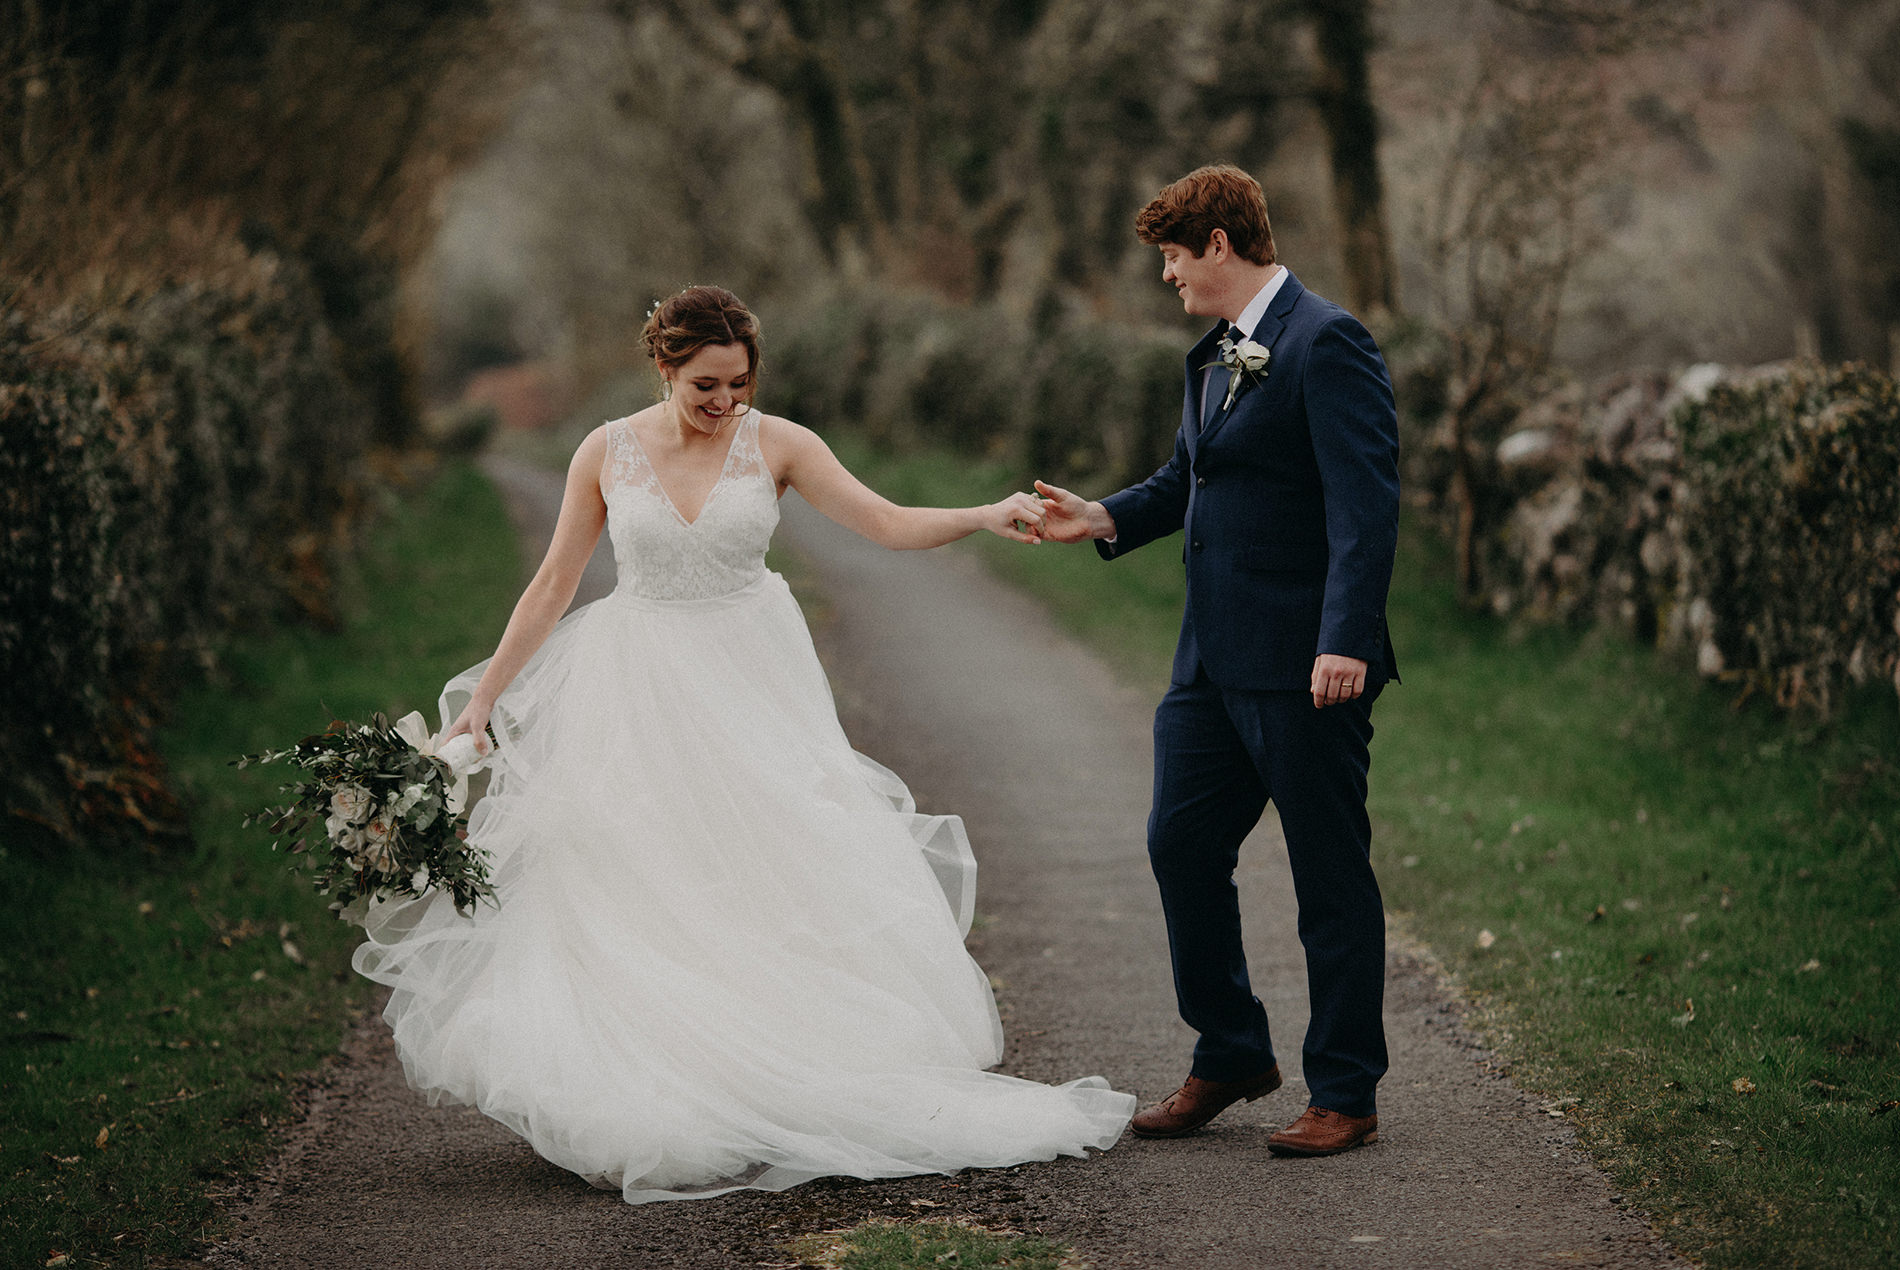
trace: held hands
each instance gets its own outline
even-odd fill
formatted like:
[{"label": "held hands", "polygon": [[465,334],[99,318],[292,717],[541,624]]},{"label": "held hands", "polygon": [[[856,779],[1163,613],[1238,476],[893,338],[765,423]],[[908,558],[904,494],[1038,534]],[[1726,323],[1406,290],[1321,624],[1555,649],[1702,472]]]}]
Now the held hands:
[{"label": "held hands", "polygon": [[1018,492],[997,503],[979,509],[982,514],[982,527],[994,533],[1017,542],[1034,545],[1044,538],[1045,504],[1034,495]]},{"label": "held hands", "polygon": [[1111,537],[1115,535],[1112,524],[1104,525],[1107,513],[1102,511],[1099,521],[1095,515],[1101,505],[1091,503],[1068,491],[1037,480],[1033,485],[1042,499],[1042,537],[1052,542],[1075,543],[1098,537]]},{"label": "held hands", "polygon": [[1310,689],[1315,708],[1321,708],[1357,698],[1364,693],[1368,665],[1365,661],[1332,654],[1321,654],[1316,658],[1311,678]]}]

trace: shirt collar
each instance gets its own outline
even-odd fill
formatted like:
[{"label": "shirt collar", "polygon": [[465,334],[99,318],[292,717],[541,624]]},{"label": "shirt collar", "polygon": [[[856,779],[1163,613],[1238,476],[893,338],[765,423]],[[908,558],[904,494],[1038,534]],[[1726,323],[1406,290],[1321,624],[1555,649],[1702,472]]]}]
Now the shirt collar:
[{"label": "shirt collar", "polygon": [[1245,307],[1236,321],[1231,324],[1231,329],[1238,333],[1238,339],[1248,339],[1264,317],[1268,308],[1289,275],[1289,271],[1283,266],[1279,266],[1274,274]]}]

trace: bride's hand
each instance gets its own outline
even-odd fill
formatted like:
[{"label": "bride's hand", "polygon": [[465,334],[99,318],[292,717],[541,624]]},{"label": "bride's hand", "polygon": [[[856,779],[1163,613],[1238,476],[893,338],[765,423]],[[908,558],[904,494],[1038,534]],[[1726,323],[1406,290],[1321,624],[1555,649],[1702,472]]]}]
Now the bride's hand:
[{"label": "bride's hand", "polygon": [[997,503],[981,508],[983,529],[1017,542],[1033,544],[1041,541],[1044,512],[1041,500],[1030,494],[1018,492]]},{"label": "bride's hand", "polygon": [[438,748],[445,746],[450,739],[461,734],[469,734],[474,738],[477,754],[487,755],[493,748],[487,732],[490,709],[471,701],[441,738]]}]

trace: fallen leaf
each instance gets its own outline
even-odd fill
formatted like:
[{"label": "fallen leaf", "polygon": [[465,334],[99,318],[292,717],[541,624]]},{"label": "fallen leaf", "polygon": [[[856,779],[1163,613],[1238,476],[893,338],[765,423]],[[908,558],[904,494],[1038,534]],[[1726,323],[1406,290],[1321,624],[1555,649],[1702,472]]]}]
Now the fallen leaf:
[{"label": "fallen leaf", "polygon": [[1672,1017],[1671,1022],[1677,1026],[1685,1026],[1694,1021],[1696,1014],[1693,998],[1685,1000],[1685,1012]]},{"label": "fallen leaf", "polygon": [[137,908],[137,912],[141,915],[151,915],[155,910],[155,904],[148,900],[139,902]]},{"label": "fallen leaf", "polygon": [[301,966],[306,964],[304,956],[298,946],[292,941],[288,939],[281,940],[281,946],[284,956],[294,963]]},{"label": "fallen leaf", "polygon": [[1598,904],[1586,921],[1592,923],[1600,922],[1606,919],[1607,913],[1604,905]]},{"label": "fallen leaf", "polygon": [[1805,973],[1817,971],[1821,969],[1821,963],[1816,959],[1810,959],[1799,967],[1796,973]]},{"label": "fallen leaf", "polygon": [[1869,1110],[1870,1116],[1878,1116],[1886,1114],[1900,1107],[1900,1100],[1885,1100]]},{"label": "fallen leaf", "polygon": [[1476,946],[1480,949],[1489,949],[1496,943],[1496,936],[1488,929],[1481,929],[1476,940]]},{"label": "fallen leaf", "polygon": [[101,1128],[95,1138],[94,1143],[95,1148],[102,1150],[106,1147],[109,1135],[110,1125]]},{"label": "fallen leaf", "polygon": [[1731,1082],[1731,1087],[1736,1094],[1751,1095],[1756,1092],[1756,1087],[1753,1081],[1746,1077],[1738,1077]]}]

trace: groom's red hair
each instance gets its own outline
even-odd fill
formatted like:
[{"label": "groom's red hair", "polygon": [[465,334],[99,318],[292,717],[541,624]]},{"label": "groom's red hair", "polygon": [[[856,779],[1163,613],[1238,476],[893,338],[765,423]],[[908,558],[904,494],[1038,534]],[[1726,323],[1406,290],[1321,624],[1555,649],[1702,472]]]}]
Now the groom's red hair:
[{"label": "groom's red hair", "polygon": [[1230,245],[1240,257],[1260,266],[1275,263],[1275,248],[1264,194],[1258,182],[1239,167],[1224,164],[1201,167],[1165,187],[1136,216],[1136,233],[1142,242],[1151,245],[1170,243],[1184,248],[1197,257],[1204,254],[1215,228],[1225,230]]}]

